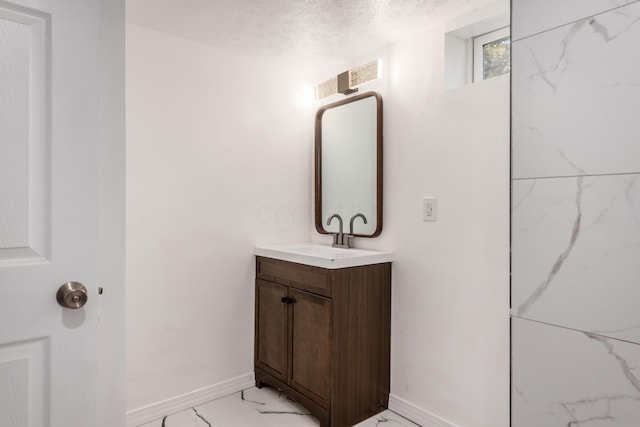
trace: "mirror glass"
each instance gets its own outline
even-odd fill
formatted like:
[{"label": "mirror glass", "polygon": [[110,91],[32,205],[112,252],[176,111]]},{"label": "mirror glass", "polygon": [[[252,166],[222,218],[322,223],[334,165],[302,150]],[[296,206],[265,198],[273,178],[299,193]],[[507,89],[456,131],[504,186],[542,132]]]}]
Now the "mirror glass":
[{"label": "mirror glass", "polygon": [[[317,112],[315,127],[315,221],[317,231],[324,234],[339,232],[339,222],[335,219],[327,226],[327,221],[335,214],[339,215],[343,222],[343,232],[362,237],[376,237],[382,230],[382,97],[374,92],[368,92],[323,107]],[[353,222],[353,231],[349,229]]]}]

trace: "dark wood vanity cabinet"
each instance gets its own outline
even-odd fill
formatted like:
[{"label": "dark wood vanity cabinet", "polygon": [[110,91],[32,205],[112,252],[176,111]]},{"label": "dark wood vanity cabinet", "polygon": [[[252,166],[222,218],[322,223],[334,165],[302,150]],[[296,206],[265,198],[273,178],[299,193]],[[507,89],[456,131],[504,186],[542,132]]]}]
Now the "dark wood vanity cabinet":
[{"label": "dark wood vanity cabinet", "polygon": [[255,350],[254,354],[256,383],[258,387],[268,384],[281,390],[304,406],[319,419],[322,427],[344,427],[351,426],[387,408],[389,392],[391,264],[387,263],[336,269],[327,269],[261,257],[256,258]]}]

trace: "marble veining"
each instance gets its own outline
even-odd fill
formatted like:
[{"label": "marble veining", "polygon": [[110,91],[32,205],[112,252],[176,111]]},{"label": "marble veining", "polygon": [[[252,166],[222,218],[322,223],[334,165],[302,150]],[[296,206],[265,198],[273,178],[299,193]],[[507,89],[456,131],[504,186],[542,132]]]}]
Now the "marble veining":
[{"label": "marble veining", "polygon": [[582,215],[582,209],[581,204],[583,188],[583,178],[579,177],[577,180],[577,194],[575,199],[576,209],[576,217],[572,227],[571,235],[567,246],[562,253],[560,253],[551,268],[545,279],[525,301],[521,304],[517,310],[518,315],[524,315],[531,305],[535,304],[549,286],[561,268],[565,261],[569,256],[577,240],[580,231]]},{"label": "marble veining", "polygon": [[[252,399],[248,399],[245,395],[246,390],[242,390],[240,395],[242,401],[246,402],[253,406],[255,410],[262,414],[284,414],[306,416],[311,416],[310,412],[296,404],[294,400],[283,394],[279,391],[277,391],[277,396],[278,400],[283,400],[296,407],[282,407],[279,405],[273,406],[268,403],[273,403],[274,399],[269,400],[264,398],[260,399],[260,396],[257,396]],[[266,393],[262,393],[266,398]]]},{"label": "marble veining", "polygon": [[512,180],[511,383],[511,427],[640,427],[640,261],[640,121],[636,118],[640,105],[640,57],[636,46],[640,36],[640,0],[512,0]]},{"label": "marble veining", "polygon": [[640,365],[640,345],[518,318],[513,318],[513,334],[512,427],[544,427],[587,426],[627,427],[640,425],[640,390],[638,380]]},{"label": "marble veining", "polygon": [[530,73],[528,79],[530,80],[538,78],[546,84],[555,93],[557,89],[557,85],[562,79],[571,61],[568,57],[569,48],[573,40],[583,27],[586,21],[582,20],[574,24],[569,31],[560,41],[561,48],[557,58],[549,62],[544,62],[539,59],[536,50],[531,47],[527,48],[529,59],[534,67],[535,71]]},{"label": "marble veining", "polygon": [[640,131],[640,124],[633,113],[640,108],[640,58],[637,54],[637,42],[640,38],[640,2],[634,2],[605,12],[580,19],[547,31],[514,41],[512,48],[512,61],[514,65],[512,75],[513,179],[520,179],[582,175],[597,175],[640,172],[640,147],[634,138]]},{"label": "marble veining", "polygon": [[573,22],[606,11],[614,9],[618,13],[625,13],[617,9],[621,6],[638,0],[538,0],[534,2],[524,1],[518,2],[513,9],[512,22],[512,40],[516,40],[557,27],[569,22]]},{"label": "marble veining", "polygon": [[622,8],[613,12],[630,19],[628,23],[611,36],[609,33],[609,28],[604,24],[603,24],[595,17],[590,18],[588,21],[594,32],[602,36],[605,42],[609,42],[614,40],[620,36],[626,33],[629,29],[640,21],[640,17],[635,17],[624,8]]},{"label": "marble veining", "polygon": [[[383,424],[391,426],[395,425],[400,426],[407,426],[408,424],[402,422],[397,420],[398,419],[392,419],[384,416],[382,415],[378,415],[380,416],[375,416],[372,421],[376,421],[375,422],[375,426],[379,426]],[[372,427],[374,424],[371,423]]]},{"label": "marble veining", "polygon": [[610,340],[605,337],[599,336],[595,334],[586,332],[585,333],[586,336],[601,343],[607,350],[609,355],[613,357],[618,363],[623,372],[624,376],[628,379],[633,387],[640,393],[640,381],[632,371],[632,369],[626,359],[616,352],[614,347]]},{"label": "marble veining", "polygon": [[[224,427],[230,426],[239,427],[319,427],[319,422],[306,409],[284,394],[273,388],[266,386],[261,389],[253,387],[220,399],[194,407],[178,413],[165,416],[159,420],[148,423],[138,427]],[[417,425],[390,411],[386,410],[358,424],[357,427],[373,427],[378,426],[401,427],[418,427]]]},{"label": "marble veining", "polygon": [[584,176],[530,180],[517,180],[513,181],[512,242],[512,305],[513,315],[640,344],[640,311],[637,303],[640,299],[640,289],[637,285],[640,272],[640,175]]},{"label": "marble veining", "polygon": [[211,423],[209,423],[205,417],[200,414],[199,413],[196,408],[192,408],[196,416],[202,420],[202,421],[206,423],[208,427],[212,427]]},{"label": "marble veining", "polygon": [[[613,413],[614,405],[619,401],[627,399],[638,400],[638,398],[634,398],[630,396],[617,395],[615,396],[602,396],[594,398],[582,399],[572,402],[559,402],[558,406],[564,410],[571,419],[566,426],[577,426],[598,421],[606,421],[613,422],[617,420]],[[604,403],[604,408],[596,410],[590,409],[596,407],[602,407]]]},{"label": "marble veining", "polygon": [[549,62],[543,62],[538,60],[536,51],[532,48],[528,48],[529,59],[537,71],[529,75],[529,79],[541,78],[555,93],[558,84],[563,78],[572,61],[570,54],[574,40],[587,26],[591,27],[592,31],[601,37],[605,43],[609,43],[624,34],[640,21],[640,17],[633,16],[627,9],[622,8],[614,12],[628,18],[628,22],[625,23],[611,35],[607,23],[600,20],[596,17],[591,17],[580,20],[571,25],[569,31],[560,41],[561,48],[556,60]]},{"label": "marble veining", "polygon": [[611,42],[627,32],[632,27],[640,21],[640,17],[634,17],[624,9],[620,9],[614,13],[619,13],[631,20],[615,33],[610,36],[609,28],[595,17],[591,17],[578,21],[571,26],[567,35],[562,38],[560,42],[561,47],[557,60],[544,64],[537,60],[536,52],[529,47],[528,52],[531,60],[538,72],[530,75],[530,79],[537,77],[541,78],[554,92],[557,88],[557,84],[561,81],[572,60],[569,55],[573,41],[587,25],[590,26],[594,33],[600,35],[606,44]]}]

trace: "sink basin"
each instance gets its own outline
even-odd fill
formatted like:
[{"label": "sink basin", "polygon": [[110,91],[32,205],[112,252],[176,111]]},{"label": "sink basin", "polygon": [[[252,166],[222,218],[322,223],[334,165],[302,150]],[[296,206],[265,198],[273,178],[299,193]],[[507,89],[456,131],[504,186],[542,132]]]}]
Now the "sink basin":
[{"label": "sink basin", "polygon": [[254,251],[255,255],[287,261],[308,265],[330,269],[343,268],[389,262],[393,261],[393,254],[389,252],[367,250],[351,248],[347,249],[309,243],[299,243],[295,244],[260,246],[256,246]]}]

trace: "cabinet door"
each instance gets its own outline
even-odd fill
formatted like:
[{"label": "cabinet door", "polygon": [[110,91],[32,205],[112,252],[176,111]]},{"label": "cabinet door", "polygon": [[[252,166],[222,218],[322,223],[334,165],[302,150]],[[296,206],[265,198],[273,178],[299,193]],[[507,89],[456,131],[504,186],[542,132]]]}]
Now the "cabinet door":
[{"label": "cabinet door", "polygon": [[288,319],[289,305],[282,301],[288,294],[288,288],[274,283],[257,279],[256,283],[255,348],[255,364],[277,378],[284,382],[288,381],[288,362],[289,346]]},{"label": "cabinet door", "polygon": [[322,406],[329,409],[330,401],[332,366],[331,362],[332,350],[332,301],[327,298],[293,289],[290,289],[289,294],[293,300],[292,309],[292,356],[290,385]]}]

